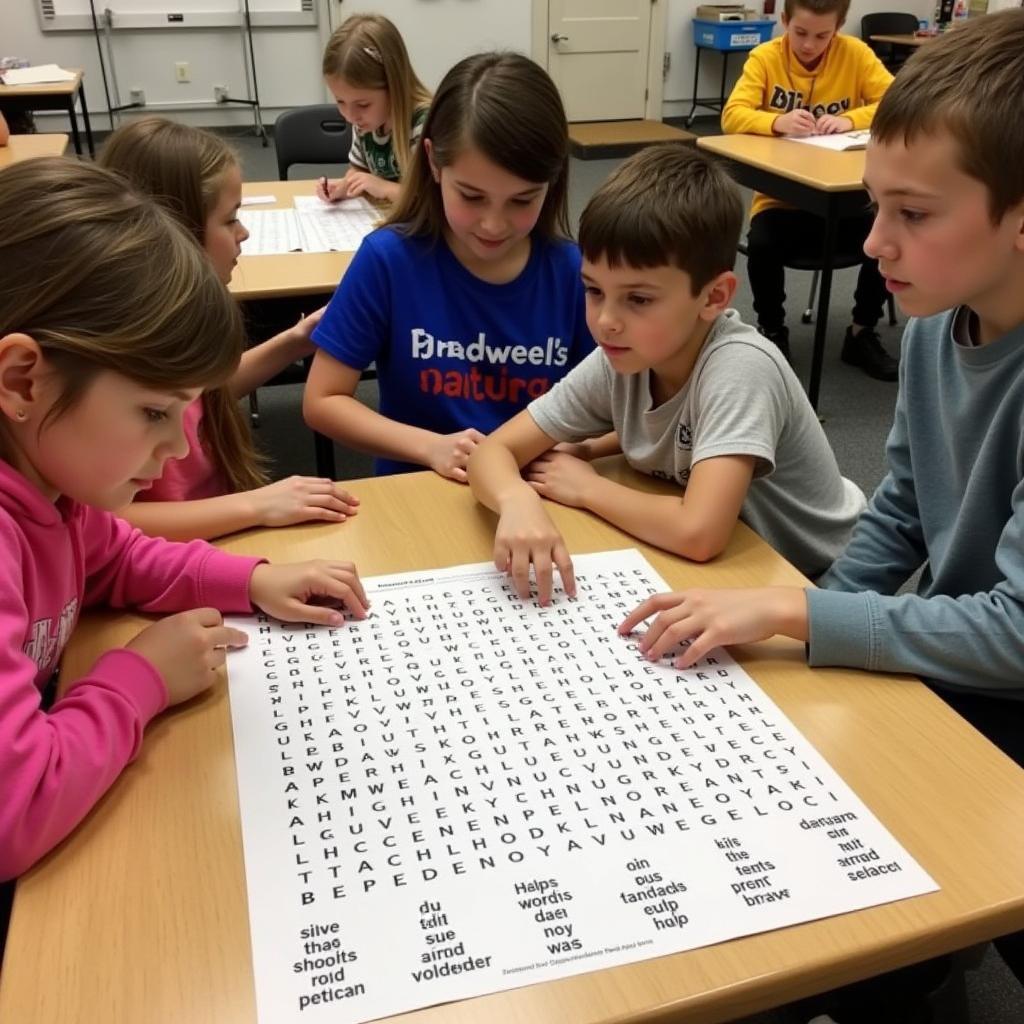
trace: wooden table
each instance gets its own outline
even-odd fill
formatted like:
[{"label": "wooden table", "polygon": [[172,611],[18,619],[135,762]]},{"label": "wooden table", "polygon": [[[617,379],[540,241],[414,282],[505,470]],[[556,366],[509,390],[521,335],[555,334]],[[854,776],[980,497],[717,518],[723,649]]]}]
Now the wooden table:
[{"label": "wooden table", "polygon": [[[310,295],[331,295],[352,260],[353,252],[297,253],[241,257],[228,288],[239,301]],[[295,196],[315,195],[316,180],[286,181],[248,182],[243,185],[243,196],[274,195],[276,202],[246,207],[254,211],[293,208]]]},{"label": "wooden table", "polygon": [[[942,888],[937,893],[670,956],[424,1010],[393,1019],[419,1024],[543,1024],[684,1020],[689,1024],[726,1021],[791,999],[1024,927],[1024,774],[917,681],[850,671],[808,669],[801,644],[782,640],[733,650],[741,663]],[[230,717],[224,686],[151,724],[140,756],[72,836],[19,881],[0,988],[0,1020],[28,1024],[255,1024],[255,1005]],[[490,559],[494,518],[475,504],[467,488],[425,473],[351,482],[362,503],[359,516],[341,526],[317,525],[243,534],[222,544],[229,550],[295,559],[329,555],[353,558],[365,576]],[[550,506],[574,553],[637,546],[672,585],[794,584],[802,578],[742,525],[722,556],[707,566],[687,563],[638,543],[588,513]],[[81,673],[98,652],[130,637],[145,621],[139,616],[90,614],[76,632],[64,664],[69,677]],[[666,486],[644,478],[640,486],[663,493]],[[613,462],[613,473],[637,480]]]},{"label": "wooden table", "polygon": [[874,34],[869,37],[872,42],[886,43],[892,45],[916,48],[937,37],[934,36],[920,36],[912,34]]},{"label": "wooden table", "polygon": [[75,77],[71,81],[10,86],[0,84],[0,101],[5,107],[21,110],[65,110],[69,116],[76,153],[81,156],[82,150],[75,107],[76,99],[80,105],[90,158],[95,156],[93,140],[81,69],[66,69],[74,73]]},{"label": "wooden table", "polygon": [[9,136],[8,145],[0,147],[0,168],[6,167],[24,160],[40,157],[61,156],[67,148],[68,138],[67,134],[17,134]]},{"label": "wooden table", "polygon": [[814,343],[808,393],[812,406],[817,409],[819,395],[839,222],[842,218],[864,213],[867,202],[863,181],[865,155],[863,150],[837,152],[795,143],[781,138],[751,135],[699,137],[697,145],[727,160],[733,177],[741,184],[823,217],[824,227],[818,314],[815,322]]}]

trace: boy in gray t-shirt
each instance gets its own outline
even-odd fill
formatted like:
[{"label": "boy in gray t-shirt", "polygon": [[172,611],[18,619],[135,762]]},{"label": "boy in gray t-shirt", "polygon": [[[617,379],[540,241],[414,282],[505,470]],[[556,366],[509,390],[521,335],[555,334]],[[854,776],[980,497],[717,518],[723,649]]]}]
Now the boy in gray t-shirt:
[{"label": "boy in gray t-shirt", "polygon": [[[675,143],[647,148],[623,164],[594,194],[580,221],[588,327],[600,347],[552,389],[482,442],[469,462],[469,481],[478,500],[500,514],[495,541],[495,563],[508,569],[524,599],[529,594],[529,567],[533,565],[542,604],[549,598],[553,563],[571,594],[573,568],[563,541],[542,506],[541,497],[589,510],[643,540],[699,562],[715,557],[726,545],[740,517],[807,575],[822,573],[843,548],[866,499],[857,487],[843,478],[816,417],[793,372],[777,350],[728,308],[738,282],[732,270],[743,217],[738,189],[721,168],[698,151]],[[613,429],[628,463],[639,471],[678,482],[684,489],[679,496],[654,496],[600,477],[586,459],[609,450],[608,441],[590,442]]]}]

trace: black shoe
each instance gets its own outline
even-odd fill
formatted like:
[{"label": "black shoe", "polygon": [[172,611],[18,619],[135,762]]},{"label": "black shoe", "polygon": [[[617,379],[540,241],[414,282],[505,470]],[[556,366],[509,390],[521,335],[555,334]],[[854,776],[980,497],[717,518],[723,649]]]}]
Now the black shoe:
[{"label": "black shoe", "polygon": [[842,362],[861,368],[870,377],[885,381],[898,381],[898,362],[883,347],[879,336],[873,328],[864,328],[854,336],[852,328],[848,328],[845,335],[841,352]]},{"label": "black shoe", "polygon": [[788,363],[790,359],[789,334],[788,329],[785,325],[774,329],[769,329],[758,323],[757,331],[762,335],[778,347]]}]

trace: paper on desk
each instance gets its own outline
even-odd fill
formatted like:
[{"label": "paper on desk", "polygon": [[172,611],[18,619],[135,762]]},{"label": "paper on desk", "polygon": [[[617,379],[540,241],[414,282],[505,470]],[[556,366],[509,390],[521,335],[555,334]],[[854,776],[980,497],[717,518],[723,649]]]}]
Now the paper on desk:
[{"label": "paper on desk", "polygon": [[49,64],[22,68],[12,68],[3,72],[3,82],[9,86],[39,84],[58,82],[71,81],[75,80],[75,73],[65,70],[54,64]]},{"label": "paper on desk", "polygon": [[785,136],[789,141],[801,143],[835,151],[846,151],[866,148],[870,137],[870,130],[865,129],[827,135],[815,135],[803,137]]},{"label": "paper on desk", "polygon": [[244,196],[241,201],[241,206],[244,206],[273,203],[277,201],[275,195],[255,195],[251,196]]},{"label": "paper on desk", "polygon": [[351,252],[358,248],[363,238],[377,226],[380,215],[377,209],[361,198],[328,205],[313,196],[295,198],[296,207],[292,209],[261,211],[241,209],[238,216],[251,235],[242,245],[242,255],[266,255],[293,252]]}]

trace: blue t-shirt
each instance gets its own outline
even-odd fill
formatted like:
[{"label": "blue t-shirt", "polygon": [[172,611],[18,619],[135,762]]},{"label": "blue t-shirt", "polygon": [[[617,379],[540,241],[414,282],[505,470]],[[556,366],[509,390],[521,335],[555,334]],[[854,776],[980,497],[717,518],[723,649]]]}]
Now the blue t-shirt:
[{"label": "blue t-shirt", "polygon": [[[472,427],[488,434],[550,388],[594,348],[585,320],[584,293],[580,278],[581,256],[574,242],[533,239],[528,263],[516,280],[498,285],[480,280],[459,263],[446,244],[384,228],[365,237],[312,336],[314,343],[340,362],[360,371],[376,362],[382,416],[446,435]],[[377,459],[376,472],[384,474],[424,468],[395,460]]]}]

